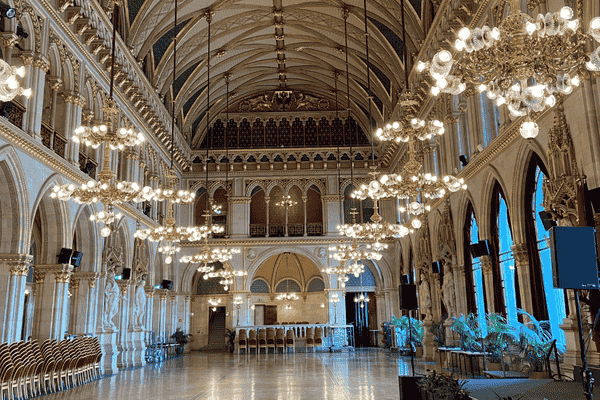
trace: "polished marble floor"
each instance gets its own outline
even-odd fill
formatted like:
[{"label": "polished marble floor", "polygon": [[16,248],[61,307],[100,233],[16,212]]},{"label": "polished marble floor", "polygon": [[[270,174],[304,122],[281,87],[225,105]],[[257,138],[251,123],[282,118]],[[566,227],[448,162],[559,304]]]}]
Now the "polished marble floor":
[{"label": "polished marble floor", "polygon": [[[81,400],[85,399],[118,400],[150,399],[225,400],[333,399],[338,400],[398,399],[398,371],[406,370],[409,360],[383,351],[357,351],[348,353],[329,353],[250,355],[232,355],[225,353],[193,353],[158,364],[152,364],[142,368],[122,371],[115,375],[66,391],[41,397],[45,400]],[[470,388],[475,389],[473,395],[479,400],[497,398],[486,387],[493,383],[495,391],[501,394],[524,395],[523,399],[574,400],[584,398],[577,384],[550,386],[555,383],[548,380],[512,382],[508,380],[478,380],[469,382]],[[416,372],[423,372],[432,365],[417,363]],[[551,395],[537,396],[545,391]]]}]

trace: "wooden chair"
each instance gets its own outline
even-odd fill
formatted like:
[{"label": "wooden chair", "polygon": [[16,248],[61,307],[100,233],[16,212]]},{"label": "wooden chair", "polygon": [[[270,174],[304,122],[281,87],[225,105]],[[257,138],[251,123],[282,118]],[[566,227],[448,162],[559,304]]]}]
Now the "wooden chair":
[{"label": "wooden chair", "polygon": [[295,338],[294,331],[295,330],[291,329],[286,332],[286,338],[285,342],[286,346],[286,354],[288,351],[288,349],[292,348],[294,353],[295,353]]},{"label": "wooden chair", "polygon": [[268,353],[270,348],[274,349],[273,350],[273,354],[275,351],[275,346],[276,332],[274,328],[267,328],[266,333],[266,352]]},{"label": "wooden chair", "polygon": [[253,329],[249,331],[248,346],[248,352],[250,353],[253,348],[255,349],[255,353],[258,352],[258,346],[257,331]]},{"label": "wooden chair", "polygon": [[246,331],[245,329],[241,329],[239,330],[238,349],[238,354],[240,354],[240,350],[243,348],[245,350],[245,354],[247,354],[247,347],[248,343]]},{"label": "wooden chair", "polygon": [[314,328],[310,327],[311,328],[307,328],[306,333],[306,350],[307,352],[309,348],[312,348],[314,352]]},{"label": "wooden chair", "polygon": [[265,354],[267,351],[267,340],[266,331],[264,328],[260,328],[258,334],[258,350],[260,353],[260,349],[264,348],[265,350]]},{"label": "wooden chair", "polygon": [[323,328],[321,327],[317,327],[315,328],[314,345],[316,347],[322,347],[323,345]]},{"label": "wooden chair", "polygon": [[276,346],[275,350],[278,350],[280,347],[282,350],[282,354],[285,350],[285,333],[283,328],[279,328],[276,332],[276,339],[275,337]]}]

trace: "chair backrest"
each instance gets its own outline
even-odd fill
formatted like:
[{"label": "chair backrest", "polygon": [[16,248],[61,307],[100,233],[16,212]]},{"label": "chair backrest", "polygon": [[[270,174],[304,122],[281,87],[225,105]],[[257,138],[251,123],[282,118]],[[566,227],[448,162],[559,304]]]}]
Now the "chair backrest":
[{"label": "chair backrest", "polygon": [[316,327],[315,332],[315,337],[322,337],[323,335],[323,331],[322,327]]},{"label": "chair backrest", "polygon": [[260,338],[264,338],[262,339],[266,338],[266,330],[264,328],[260,328],[258,333],[259,337]]},{"label": "chair backrest", "polygon": [[306,337],[314,337],[315,334],[314,329],[315,328],[310,327],[308,329],[307,327],[306,333]]},{"label": "chair backrest", "polygon": [[247,333],[246,329],[240,329],[239,332],[240,337],[242,334],[246,335]]},{"label": "chair backrest", "polygon": [[295,330],[291,329],[286,332],[287,339],[288,338],[293,338],[295,337],[294,332],[294,331]]},{"label": "chair backrest", "polygon": [[256,339],[257,335],[257,334],[256,330],[250,330],[249,335],[249,339]]}]

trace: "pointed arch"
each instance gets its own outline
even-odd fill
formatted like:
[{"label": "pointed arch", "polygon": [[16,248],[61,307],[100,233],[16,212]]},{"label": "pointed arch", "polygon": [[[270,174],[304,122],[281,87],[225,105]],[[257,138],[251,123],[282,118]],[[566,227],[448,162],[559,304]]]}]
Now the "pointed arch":
[{"label": "pointed arch", "polygon": [[26,182],[24,170],[17,153],[13,147],[9,145],[0,147],[0,187],[3,188],[0,192],[0,208],[2,211],[2,220],[0,224],[0,253],[9,254],[29,254],[30,232],[30,228],[32,225],[32,218],[29,211],[29,196],[28,189],[22,184]]}]

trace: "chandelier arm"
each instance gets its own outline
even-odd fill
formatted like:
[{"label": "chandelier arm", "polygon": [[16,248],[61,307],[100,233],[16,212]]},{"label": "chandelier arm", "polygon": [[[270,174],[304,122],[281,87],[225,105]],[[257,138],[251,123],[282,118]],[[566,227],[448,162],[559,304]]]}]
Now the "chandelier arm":
[{"label": "chandelier arm", "polygon": [[177,45],[177,36],[178,34],[177,29],[178,7],[178,1],[174,0],[174,12],[173,35],[173,67],[172,90],[172,116],[171,120],[172,126],[171,149],[171,169],[173,169],[174,161],[174,148],[175,126],[176,119],[175,116],[175,91],[176,69]]},{"label": "chandelier arm", "polygon": [[111,44],[112,48],[111,49],[111,74],[110,83],[109,98],[113,99],[114,85],[114,66],[116,47],[116,36],[117,14],[118,2],[114,2],[113,9],[112,22],[113,26]]},{"label": "chandelier arm", "polygon": [[407,45],[406,38],[405,17],[404,4],[404,0],[400,1],[401,12],[402,30],[403,52],[403,57],[405,77],[405,89],[408,93],[409,89],[409,77],[407,57]]}]

